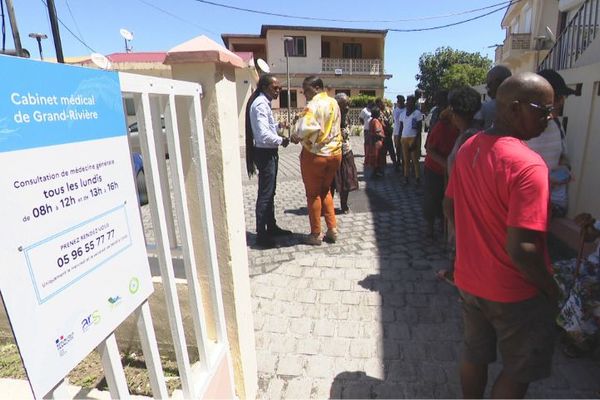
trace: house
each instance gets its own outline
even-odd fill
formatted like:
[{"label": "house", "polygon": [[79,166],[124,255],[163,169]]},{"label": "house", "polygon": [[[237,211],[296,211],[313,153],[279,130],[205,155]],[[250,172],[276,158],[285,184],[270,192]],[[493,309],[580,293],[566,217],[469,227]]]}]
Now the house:
[{"label": "house", "polygon": [[[559,72],[569,86],[576,90],[577,94],[568,97],[562,111],[562,120],[566,133],[567,149],[571,164],[574,179],[569,185],[569,218],[583,212],[591,213],[596,218],[600,218],[600,185],[597,178],[600,168],[600,81],[600,0],[528,0],[515,3],[508,9],[501,25],[507,30],[507,40],[496,59],[496,63],[504,63],[517,72],[525,70],[533,71],[550,68]],[[515,34],[531,34],[530,48],[526,50],[516,50],[509,47],[516,42]],[[576,243],[578,235],[575,227],[564,225],[557,230],[567,233]],[[543,36],[546,29],[546,39],[541,39],[539,63],[536,50],[531,50],[535,44],[538,36]],[[546,49],[548,39],[552,44],[551,48]]]},{"label": "house", "polygon": [[[365,94],[375,96],[384,96],[385,80],[392,77],[384,72],[386,30],[355,29],[272,25],[263,25],[260,34],[221,34],[225,47],[234,52],[252,52],[255,60],[262,59],[268,63],[271,73],[275,74],[286,88],[288,60],[290,80],[290,108],[301,108],[307,103],[302,93],[301,88],[302,80],[308,75],[317,75],[322,78],[330,95],[342,92],[352,95]],[[287,90],[282,90],[279,99],[273,102],[273,108],[287,108]]]},{"label": "house", "polygon": [[501,22],[501,26],[506,32],[506,37],[502,45],[497,46],[495,56],[495,63],[506,65],[515,73],[537,70],[537,66],[544,58],[553,44],[553,39],[559,13],[557,0],[523,0],[510,4]]}]

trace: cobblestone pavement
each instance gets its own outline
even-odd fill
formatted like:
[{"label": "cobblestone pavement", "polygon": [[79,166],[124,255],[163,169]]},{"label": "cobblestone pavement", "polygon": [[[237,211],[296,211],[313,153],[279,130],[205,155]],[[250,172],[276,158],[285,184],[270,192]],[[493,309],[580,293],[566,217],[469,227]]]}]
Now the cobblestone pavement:
[{"label": "cobblestone pavement", "polygon": [[[302,235],[309,231],[304,192],[299,172],[297,145],[280,151],[280,168],[276,200],[276,215],[280,226],[298,232],[292,237],[281,241],[278,249],[262,250],[254,247],[254,204],[256,199],[257,179],[243,181],[259,377],[259,398],[449,398],[461,396],[457,366],[461,347],[462,325],[459,302],[455,289],[435,279],[433,272],[446,264],[446,253],[441,243],[424,239],[420,202],[422,194],[420,187],[402,185],[400,175],[390,170],[382,180],[361,179],[360,190],[350,194],[350,214],[338,216],[340,239],[337,244],[312,247],[301,244]],[[600,386],[600,365],[588,359],[568,360],[557,347],[552,377],[531,386],[528,397],[553,398],[596,397]],[[363,161],[361,138],[353,138],[353,146],[360,175]],[[490,368],[491,382],[501,368],[497,364]]]}]

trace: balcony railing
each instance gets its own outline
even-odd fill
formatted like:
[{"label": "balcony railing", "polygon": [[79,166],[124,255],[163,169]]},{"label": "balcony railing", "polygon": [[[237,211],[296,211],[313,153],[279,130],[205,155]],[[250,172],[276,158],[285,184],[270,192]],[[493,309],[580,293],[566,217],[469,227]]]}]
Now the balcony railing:
[{"label": "balcony railing", "polygon": [[352,59],[330,58],[322,58],[322,72],[327,73],[334,73],[338,70],[342,70],[342,74],[359,75],[379,75],[383,73],[382,60],[378,59]]},{"label": "balcony railing", "polygon": [[579,57],[583,53],[596,37],[599,31],[599,26],[600,0],[586,0],[563,31],[550,51],[538,67],[539,70],[550,68],[557,70],[572,68]]}]

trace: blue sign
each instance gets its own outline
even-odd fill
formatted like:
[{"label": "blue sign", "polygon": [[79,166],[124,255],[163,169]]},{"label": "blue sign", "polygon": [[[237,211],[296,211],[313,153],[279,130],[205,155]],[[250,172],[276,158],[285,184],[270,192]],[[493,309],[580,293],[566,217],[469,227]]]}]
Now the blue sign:
[{"label": "blue sign", "polygon": [[106,138],[127,135],[118,74],[114,72],[43,62],[8,56],[0,56],[0,70],[4,73],[0,83],[0,152],[4,152]]}]

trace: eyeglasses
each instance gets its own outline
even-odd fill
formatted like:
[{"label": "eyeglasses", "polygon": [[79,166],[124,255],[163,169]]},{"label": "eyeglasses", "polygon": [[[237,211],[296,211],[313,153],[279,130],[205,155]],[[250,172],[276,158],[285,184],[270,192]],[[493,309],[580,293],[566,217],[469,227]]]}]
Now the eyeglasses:
[{"label": "eyeglasses", "polygon": [[526,104],[535,109],[541,112],[544,117],[548,117],[554,111],[554,107],[551,105],[546,106],[533,103],[529,102],[531,103],[526,103]]}]

